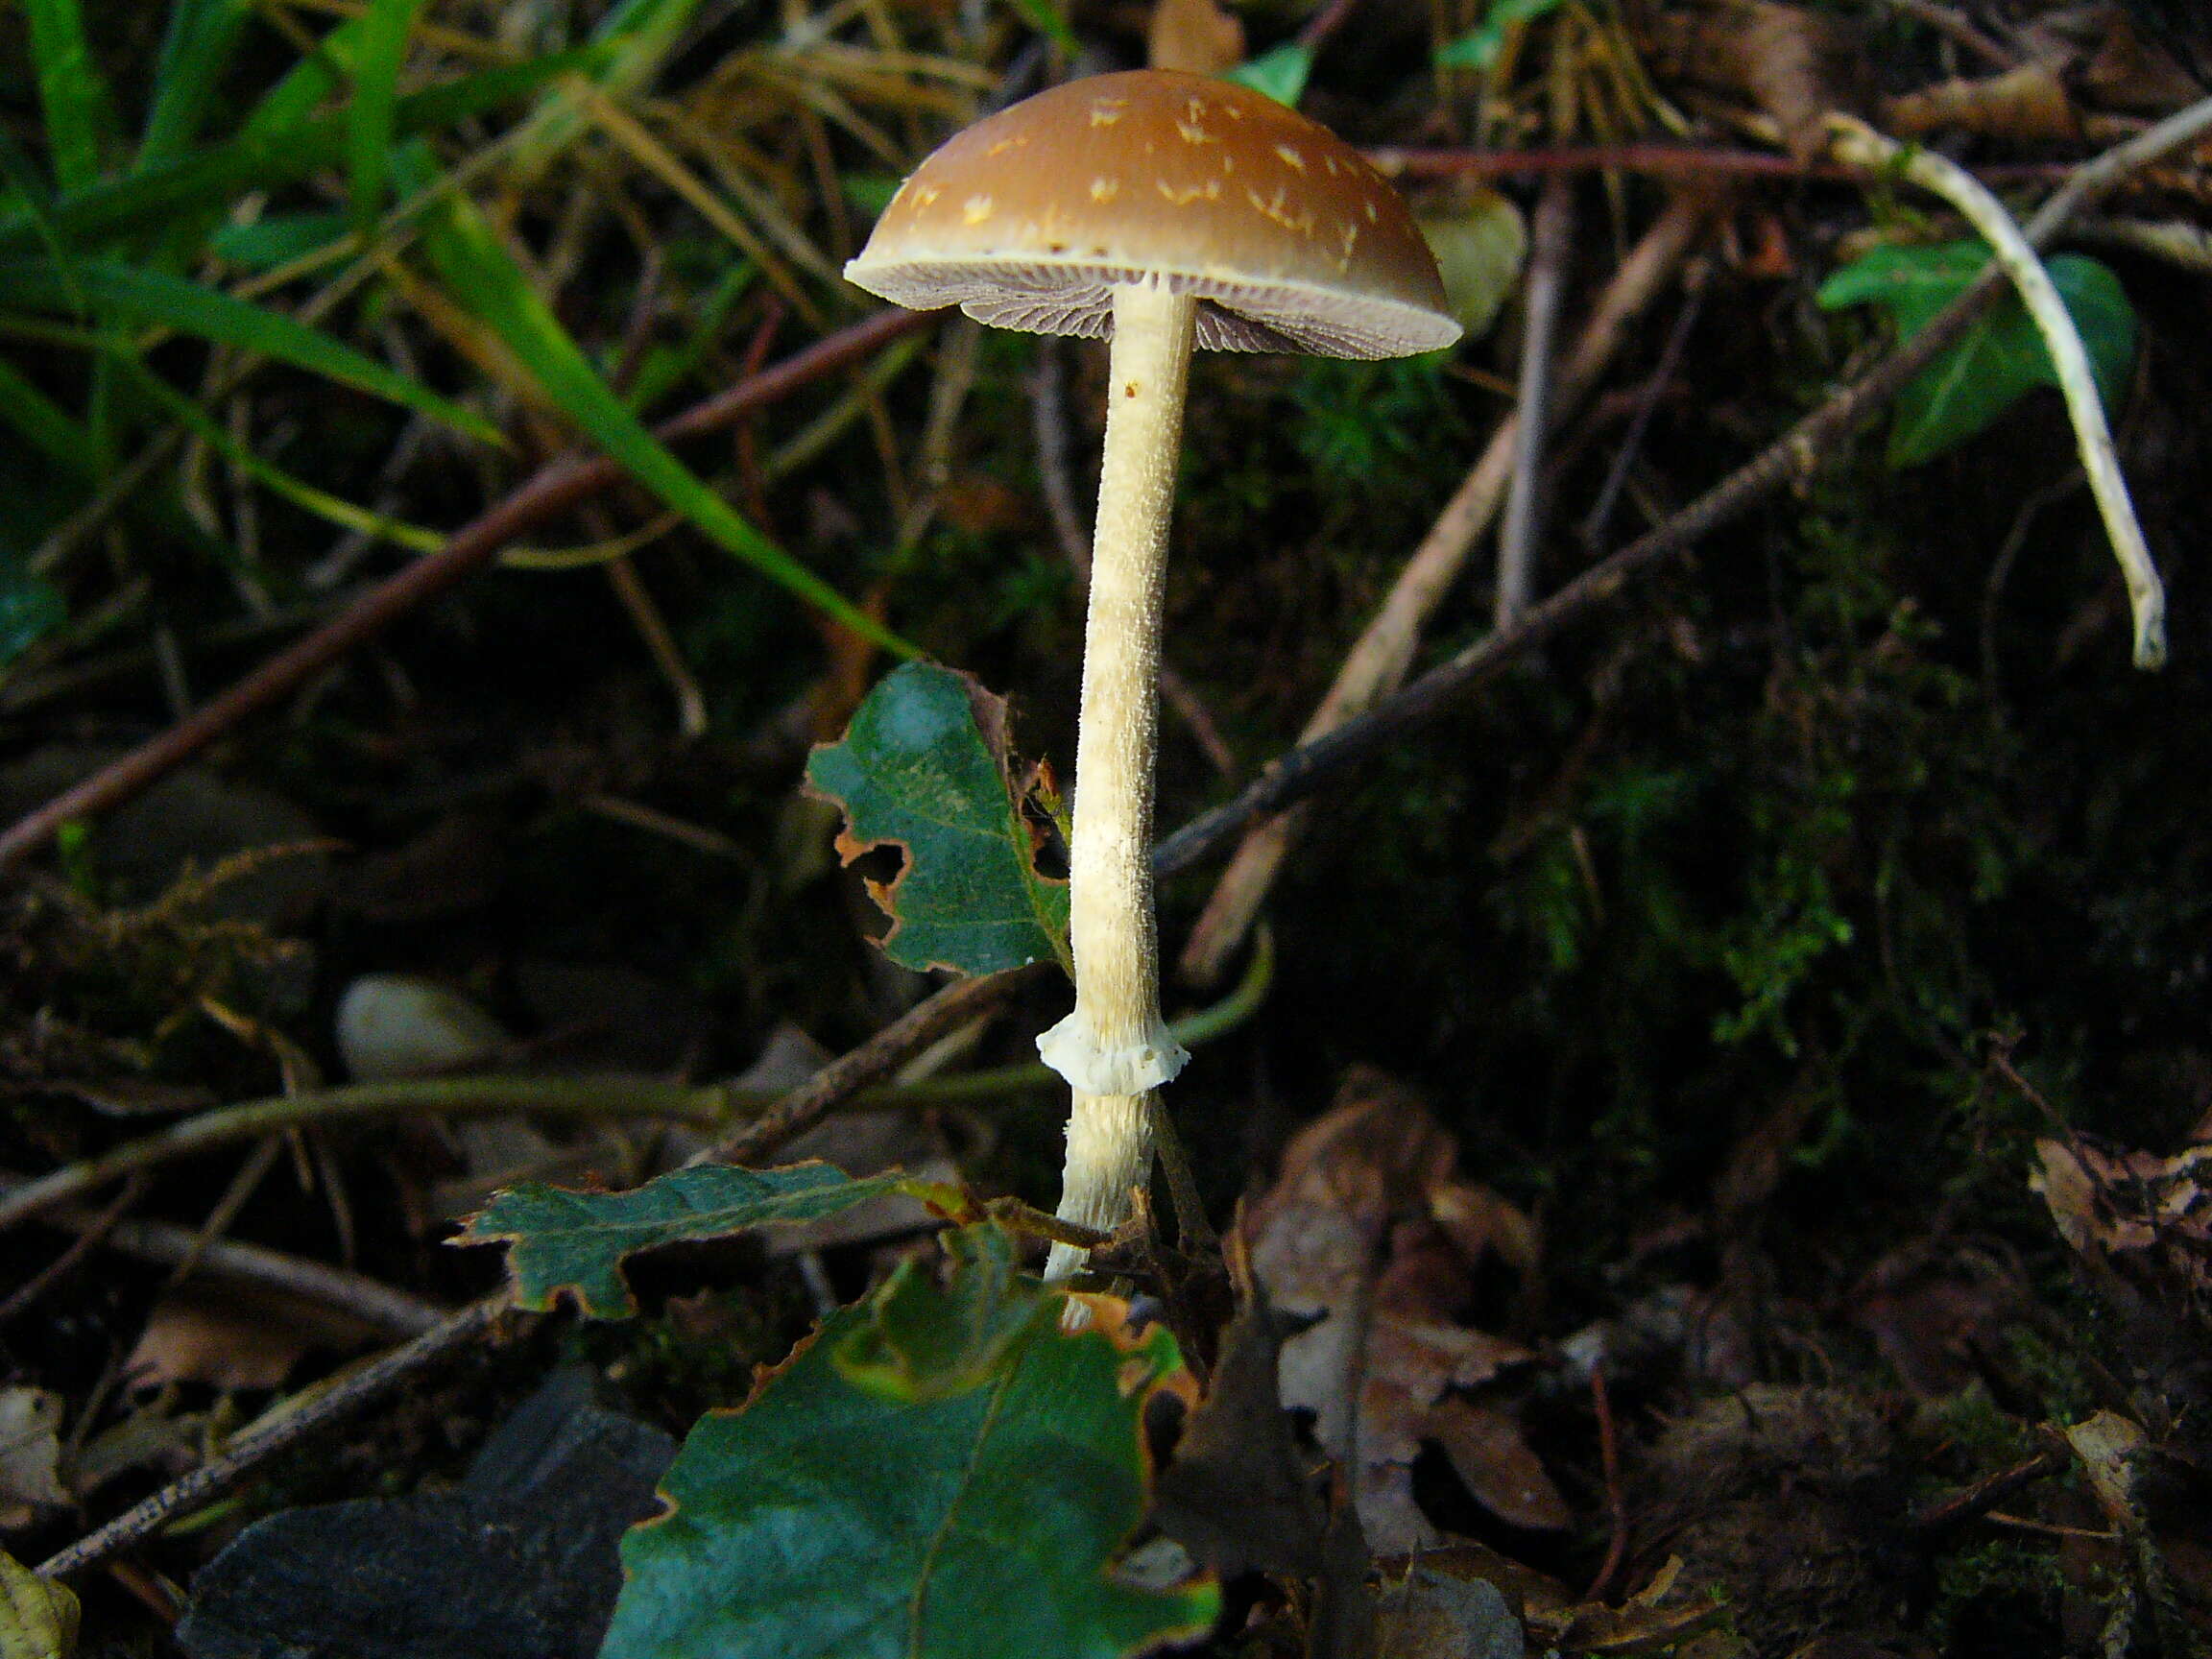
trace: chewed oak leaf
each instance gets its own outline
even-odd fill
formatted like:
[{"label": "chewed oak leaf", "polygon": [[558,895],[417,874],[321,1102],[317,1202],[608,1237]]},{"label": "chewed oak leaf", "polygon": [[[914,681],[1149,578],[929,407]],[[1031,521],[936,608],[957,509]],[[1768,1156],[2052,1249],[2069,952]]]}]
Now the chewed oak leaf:
[{"label": "chewed oak leaf", "polygon": [[892,846],[903,854],[903,868],[891,882],[869,882],[870,892],[893,922],[881,947],[894,961],[919,972],[941,968],[980,976],[1053,956],[1067,964],[1068,894],[1066,884],[1037,870],[1035,836],[1009,770],[1006,704],[967,676],[935,664],[912,663],[884,678],[859,706],[842,740],[814,750],[805,773],[812,790],[841,805],[848,823],[836,845],[847,863],[877,847]]},{"label": "chewed oak leaf", "polygon": [[930,1202],[941,1189],[895,1170],[856,1179],[820,1161],[757,1171],[715,1164],[677,1170],[632,1190],[614,1192],[564,1190],[530,1182],[499,1192],[467,1222],[454,1244],[507,1243],[517,1305],[528,1310],[546,1311],[563,1292],[573,1297],[584,1313],[598,1318],[627,1317],[637,1306],[622,1275],[622,1264],[634,1252],[658,1246],[720,1238],[775,1225],[819,1220],[878,1197],[902,1191]]},{"label": "chewed oak leaf", "polygon": [[989,1224],[947,1236],[943,1276],[915,1267],[858,1306],[838,1310],[783,1365],[762,1375],[744,1407],[702,1418],[662,1482],[667,1513],[632,1529],[622,1546],[626,1579],[602,1659],[1128,1659],[1204,1633],[1219,1615],[1221,1592],[1211,1575],[1142,1571],[1125,1549],[1144,1515],[1154,1477],[1143,1431],[1146,1402],[1160,1389],[1189,1387],[1181,1353],[1166,1329],[1062,1332],[1058,1298],[1014,1269],[1012,1241]]}]

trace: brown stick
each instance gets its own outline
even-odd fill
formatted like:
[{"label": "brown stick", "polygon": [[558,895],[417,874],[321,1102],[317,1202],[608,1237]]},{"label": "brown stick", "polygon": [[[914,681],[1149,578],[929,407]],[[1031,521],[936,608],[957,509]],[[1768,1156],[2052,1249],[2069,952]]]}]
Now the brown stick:
[{"label": "brown stick", "polygon": [[744,1164],[803,1132],[851,1095],[889,1075],[906,1058],[1053,970],[1057,963],[1043,962],[986,976],[957,980],[945,986],[860,1046],[824,1068],[735,1134],[691,1157],[691,1165],[714,1162]]},{"label": "brown stick", "polygon": [[[0,835],[0,869],[18,861],[52,839],[65,823],[121,805],[222,735],[490,561],[500,548],[578,504],[618,484],[627,474],[617,463],[605,457],[571,457],[550,463],[480,517],[454,534],[439,551],[409,565],[166,732],[22,818]],[[843,330],[661,425],[655,434],[665,444],[714,431],[925,325],[928,315],[893,309]]]},{"label": "brown stick", "polygon": [[[1870,182],[1875,174],[1831,161],[1802,162],[1787,155],[1662,143],[1633,143],[1520,151],[1452,148],[1380,148],[1364,151],[1367,159],[1386,176],[1419,178],[1484,178],[1530,176],[1562,172],[1623,171],[1692,180],[1730,178],[1811,179],[1845,182]],[[1978,168],[1978,175],[1992,184],[2047,182],[2065,178],[2070,170],[2063,164],[2027,163]]]},{"label": "brown stick", "polygon": [[2047,1448],[2021,1463],[1986,1477],[1913,1512],[1907,1522],[1908,1530],[1922,1537],[1950,1530],[1988,1512],[1997,1504],[2030,1485],[2067,1467],[2070,1458],[2062,1452]]},{"label": "brown stick", "polygon": [[144,1191],[145,1177],[133,1176],[103,1211],[96,1214],[83,1214],[77,1217],[77,1236],[70,1245],[56,1259],[0,1303],[0,1327],[4,1327],[40,1299],[108,1239]]},{"label": "brown stick", "polygon": [[1571,258],[1574,224],[1572,183],[1565,175],[1555,174],[1546,179],[1535,216],[1524,293],[1525,323],[1517,398],[1514,468],[1499,536],[1494,600],[1494,626],[1508,627],[1527,606],[1533,591],[1536,550],[1543,527],[1542,485],[1552,418],[1551,379],[1560,309]]},{"label": "brown stick", "polygon": [[1625,1557],[1629,1527],[1622,1482],[1617,1431],[1602,1358],[1592,1365],[1590,1380],[1593,1407],[1599,1431],[1602,1476],[1604,1482],[1609,1533],[1607,1553],[1583,1598],[1588,1601],[1602,1601]]}]

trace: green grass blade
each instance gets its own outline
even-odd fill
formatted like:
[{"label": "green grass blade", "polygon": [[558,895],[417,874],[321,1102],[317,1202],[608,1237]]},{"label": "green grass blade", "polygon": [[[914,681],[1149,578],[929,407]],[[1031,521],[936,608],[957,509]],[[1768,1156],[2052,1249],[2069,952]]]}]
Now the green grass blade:
[{"label": "green grass blade", "polygon": [[856,607],[759,532],[661,445],[619,399],[533,288],[522,271],[465,198],[448,196],[442,212],[426,228],[424,244],[453,298],[491,327],[558,406],[583,430],[667,505],[684,514],[715,542],[800,599],[889,651],[911,659],[919,651]]},{"label": "green grass blade", "polygon": [[84,483],[96,483],[100,476],[100,453],[91,432],[69,415],[4,359],[0,357],[0,419],[42,455],[61,466]]},{"label": "green grass blade", "polygon": [[350,19],[331,30],[261,100],[238,130],[242,136],[264,135],[291,131],[306,122],[327,99],[335,95],[355,71],[361,42],[369,28],[367,15]]},{"label": "green grass blade", "polygon": [[[156,227],[172,216],[221,206],[246,189],[273,189],[345,160],[347,133],[343,117],[302,118],[290,127],[254,132],[191,153],[130,178],[100,182],[55,204],[52,220],[62,235],[80,245],[93,244]],[[403,136],[438,131],[525,98],[561,75],[589,72],[609,56],[605,47],[589,46],[516,65],[481,72],[397,100],[394,132]],[[0,251],[19,252],[39,237],[34,214],[23,210],[0,218]]]},{"label": "green grass blade", "polygon": [[355,226],[367,229],[381,211],[388,180],[397,101],[397,81],[423,0],[374,0],[363,19],[364,28],[354,67],[354,93],[349,112],[348,144],[351,205]]},{"label": "green grass blade", "polygon": [[647,349],[623,397],[632,413],[644,414],[704,361],[736,301],[751,288],[759,272],[750,261],[735,261],[706,295],[685,307],[694,319],[685,340],[675,347],[658,345]]},{"label": "green grass blade", "polygon": [[243,444],[186,397],[136,361],[125,343],[109,341],[102,347],[114,352],[133,380],[150,397],[218,453],[234,463],[271,491],[311,514],[338,527],[380,539],[420,553],[435,552],[447,539],[438,532],[372,511],[303,481]]},{"label": "green grass blade", "polygon": [[0,301],[51,313],[72,313],[80,296],[104,318],[164,326],[208,341],[266,355],[408,407],[476,438],[501,443],[497,430],[483,420],[339,341],[294,319],[180,277],[108,261],[81,260],[65,274],[48,260],[0,263]]},{"label": "green grass blade", "polygon": [[[22,204],[21,209],[55,261],[66,273],[74,264],[74,253],[53,213],[53,205],[46,182],[13,135],[4,125],[0,125],[0,179],[6,179]],[[81,296],[75,304],[83,306]]]},{"label": "green grass blade", "polygon": [[54,172],[59,189],[64,194],[87,186],[98,177],[108,108],[107,91],[93,63],[86,41],[79,0],[25,0],[33,56]]},{"label": "green grass blade", "polygon": [[[698,9],[701,0],[619,0],[594,29],[592,41],[610,54],[592,77],[608,94],[618,99],[646,85],[658,72]],[[573,97],[556,94],[534,115],[517,140],[514,164],[522,178],[568,146],[581,131],[586,119]]]},{"label": "green grass blade", "polygon": [[175,0],[156,73],[152,107],[133,168],[134,172],[180,155],[195,143],[204,128],[221,78],[232,60],[244,26],[251,14],[250,0]]}]

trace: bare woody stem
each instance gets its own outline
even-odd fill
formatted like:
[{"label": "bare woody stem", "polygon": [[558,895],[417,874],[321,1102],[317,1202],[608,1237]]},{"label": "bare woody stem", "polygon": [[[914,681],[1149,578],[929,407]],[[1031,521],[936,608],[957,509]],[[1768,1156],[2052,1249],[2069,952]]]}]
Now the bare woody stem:
[{"label": "bare woody stem", "polygon": [[[1088,611],[1070,863],[1070,943],[1076,970],[1076,1009],[1039,1039],[1040,1053],[1074,1089],[1059,1218],[1108,1232],[1129,1214],[1129,1192],[1148,1175],[1151,1149],[1145,1096],[1179,1071],[1188,1055],[1168,1033],[1160,1014],[1150,849],[1160,652],[1167,535],[1197,301],[1150,283],[1116,288],[1109,378],[1109,408]],[[1056,1243],[1046,1279],[1062,1279],[1079,1268],[1084,1253]]]}]

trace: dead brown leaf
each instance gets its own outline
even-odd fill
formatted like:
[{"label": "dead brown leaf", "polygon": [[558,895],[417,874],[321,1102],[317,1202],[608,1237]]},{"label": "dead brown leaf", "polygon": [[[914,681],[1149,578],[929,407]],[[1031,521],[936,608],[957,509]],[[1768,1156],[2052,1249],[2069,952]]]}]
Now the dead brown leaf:
[{"label": "dead brown leaf", "polygon": [[1862,32],[1833,15],[1770,0],[1712,0],[1695,10],[1661,12],[1652,18],[1649,42],[1662,73],[1748,99],[1773,123],[1783,143],[1799,160],[1812,160],[1825,148],[1825,116],[1832,111],[1859,112],[1867,107],[1867,62]]},{"label": "dead brown leaf", "polygon": [[229,1390],[273,1389],[281,1384],[301,1357],[315,1347],[349,1352],[369,1344],[377,1334],[373,1326],[324,1305],[263,1290],[246,1291],[194,1283],[172,1290],[157,1302],[125,1367],[134,1387],[151,1389],[170,1382],[196,1382]]},{"label": "dead brown leaf", "polygon": [[1551,1647],[1587,1653],[1623,1655],[1670,1648],[1720,1618],[1725,1605],[1707,1597],[1685,1593],[1681,1584],[1683,1563],[1679,1557],[1670,1557],[1646,1586],[1620,1607],[1586,1602],[1544,1617],[1530,1616],[1530,1633]]},{"label": "dead brown leaf", "polygon": [[1893,1252],[1874,1266],[1854,1290],[1849,1303],[1852,1320],[1872,1334],[1880,1351],[1915,1397],[1932,1401],[1953,1397],[1981,1375],[1983,1357],[2002,1349],[2004,1328],[2020,1314],[2026,1300],[2024,1289],[2000,1262],[1969,1251],[1934,1261],[1923,1247],[1909,1247]]},{"label": "dead brown leaf", "polygon": [[1508,1525],[1528,1530],[1563,1530],[1572,1525],[1574,1514],[1524,1437],[1518,1423],[1501,1409],[1449,1397],[1431,1409],[1425,1424],[1427,1433],[1437,1442],[1469,1490],[1486,1509]]},{"label": "dead brown leaf", "polygon": [[2047,1138],[2036,1142],[2040,1167],[2031,1176],[2030,1187],[2042,1195],[2061,1237],[2078,1253],[2099,1266],[2118,1269],[2163,1300],[2189,1305],[2202,1312],[2212,1302],[2212,1144],[2195,1144],[2171,1157],[2103,1146],[2082,1136],[2069,1142]]},{"label": "dead brown leaf", "polygon": [[0,1390],[0,1530],[14,1530],[30,1525],[46,1508],[67,1504],[71,1501],[58,1479],[64,1403],[59,1394],[37,1387],[12,1386]]},{"label": "dead brown leaf", "polygon": [[[1433,1548],[1441,1537],[1414,1502],[1410,1470],[1424,1440],[1443,1440],[1430,1418],[1452,1390],[1477,1387],[1533,1357],[1520,1345],[1457,1322],[1473,1294],[1473,1270],[1493,1250],[1526,1276],[1538,1264],[1541,1244],[1533,1222],[1497,1193],[1457,1177],[1455,1148],[1417,1095],[1375,1072],[1361,1070],[1347,1078],[1336,1107],[1299,1135],[1285,1153],[1281,1177],[1245,1220],[1254,1267],[1278,1308],[1315,1322],[1283,1344],[1277,1374],[1283,1405],[1314,1412],[1314,1437],[1347,1471],[1359,1523],[1377,1552],[1390,1554]],[[1519,1495],[1528,1484],[1471,1453],[1470,1463],[1483,1476],[1475,1496],[1513,1494],[1517,1513],[1530,1512]],[[1466,1423],[1448,1416],[1445,1427],[1473,1447]]]},{"label": "dead brown leaf", "polygon": [[1902,139],[1915,139],[1936,132],[1975,134],[2023,143],[2073,142],[2080,137],[2080,119],[2059,73],[2043,63],[2029,63],[1991,78],[1952,80],[1886,101],[1882,114],[1887,130]]},{"label": "dead brown leaf", "polygon": [[2199,84],[2164,47],[2142,35],[2128,8],[2115,0],[2091,0],[2086,4],[2047,9],[2020,33],[2028,57],[2062,74],[2089,101],[2102,108],[2152,116],[2168,114],[2204,95]]},{"label": "dead brown leaf", "polygon": [[[1258,1570],[1311,1576],[1322,1572],[1326,1516],[1298,1454],[1277,1389],[1278,1346],[1272,1311],[1256,1285],[1226,1330],[1206,1393],[1187,1425],[1170,1462],[1157,1479],[1154,1517],[1162,1529],[1224,1576]],[[1238,1240],[1231,1238],[1232,1277],[1250,1281],[1235,1267]]]},{"label": "dead brown leaf", "polygon": [[1482,1578],[1458,1575],[1435,1567],[1427,1557],[1415,1557],[1401,1577],[1385,1578],[1376,1614],[1376,1659],[1426,1659],[1432,1655],[1464,1655],[1471,1659],[1503,1659],[1525,1651],[1521,1624],[1503,1592]]}]

